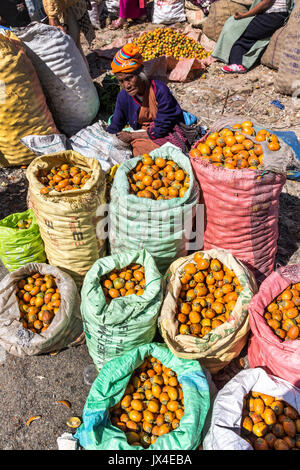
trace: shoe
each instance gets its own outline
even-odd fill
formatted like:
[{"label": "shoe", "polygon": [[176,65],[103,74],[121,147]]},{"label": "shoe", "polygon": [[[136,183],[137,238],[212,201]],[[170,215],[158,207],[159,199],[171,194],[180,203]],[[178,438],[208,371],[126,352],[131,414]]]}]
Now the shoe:
[{"label": "shoe", "polygon": [[220,69],[225,73],[246,73],[247,71],[247,70],[243,65],[235,64],[231,64],[229,65],[224,66]]}]

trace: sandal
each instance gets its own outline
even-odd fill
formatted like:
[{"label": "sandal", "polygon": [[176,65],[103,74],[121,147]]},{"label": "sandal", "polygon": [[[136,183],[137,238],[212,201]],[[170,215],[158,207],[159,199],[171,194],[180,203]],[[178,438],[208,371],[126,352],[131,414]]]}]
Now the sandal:
[{"label": "sandal", "polygon": [[138,18],[134,19],[131,20],[133,24],[141,24],[147,21],[147,15],[144,15]]},{"label": "sandal", "polygon": [[126,24],[126,20],[125,20],[122,18],[118,18],[118,19],[113,21],[111,25],[110,24],[109,29],[113,30],[122,29],[125,24]]}]

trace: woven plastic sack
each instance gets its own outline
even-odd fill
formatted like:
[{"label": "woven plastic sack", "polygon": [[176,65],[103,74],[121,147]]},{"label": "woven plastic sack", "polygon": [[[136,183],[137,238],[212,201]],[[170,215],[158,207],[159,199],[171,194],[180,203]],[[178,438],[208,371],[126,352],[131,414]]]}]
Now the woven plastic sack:
[{"label": "woven plastic sack", "polygon": [[[90,158],[86,158],[74,151],[65,151],[50,155],[46,155],[36,158],[28,168],[26,174],[29,184],[29,204],[34,212],[40,228],[41,236],[44,242],[46,255],[50,264],[57,266],[72,275],[78,286],[82,283],[84,276],[98,258],[105,255],[105,242],[106,236],[102,223],[105,212],[105,177],[97,160]],[[52,191],[45,195],[40,194],[40,190],[44,187],[38,180],[36,176],[39,169],[49,169],[64,163],[77,166],[91,173],[91,177],[83,187],[75,190],[63,192]]]},{"label": "woven plastic sack", "polygon": [[[8,352],[14,355],[22,357],[43,354],[60,350],[66,347],[71,346],[82,333],[82,324],[80,312],[80,298],[75,283],[71,277],[54,266],[46,264],[34,263],[30,263],[17,270],[6,275],[0,283],[0,345]],[[34,333],[29,330],[24,328],[21,322],[19,321],[20,313],[16,295],[18,281],[36,272],[43,274],[50,274],[56,278],[56,282],[61,295],[61,305],[50,325],[44,333]]]},{"label": "woven plastic sack", "polygon": [[190,180],[190,185],[184,197],[157,201],[139,197],[129,193],[129,184],[127,175],[143,157],[137,157],[123,163],[119,168],[116,173],[111,191],[109,239],[112,253],[122,250],[145,249],[152,254],[160,272],[164,273],[174,259],[187,254],[188,242],[192,226],[192,220],[199,197],[199,189],[194,177],[191,165],[188,158],[176,147],[166,143],[161,147],[151,152],[150,156],[154,159],[160,157],[172,160],[188,173]]},{"label": "woven plastic sack", "polygon": [[71,149],[86,157],[94,158],[98,160],[103,171],[107,171],[116,164],[120,164],[124,161],[130,159],[132,156],[131,146],[118,139],[115,135],[107,133],[104,121],[99,121],[83,129],[68,139],[65,135],[59,134],[44,136],[28,136],[22,139],[22,143],[37,155],[51,154],[65,150]]},{"label": "woven plastic sack", "polygon": [[204,253],[204,259],[218,259],[228,267],[234,271],[243,289],[238,298],[235,306],[230,316],[226,322],[212,330],[202,338],[194,337],[190,335],[183,335],[178,332],[179,323],[176,318],[177,308],[177,302],[182,286],[180,279],[185,265],[193,261],[194,254],[179,259],[173,262],[166,274],[165,279],[167,283],[165,290],[164,299],[159,320],[159,325],[163,338],[173,354],[184,359],[196,359],[213,374],[225,367],[232,360],[239,355],[247,341],[250,328],[249,323],[248,310],[248,306],[252,297],[257,291],[257,286],[254,277],[251,272],[229,253],[222,250],[210,250]]},{"label": "woven plastic sack", "polygon": [[41,135],[58,133],[51,114],[47,106],[44,94],[39,79],[33,66],[25,51],[24,45],[11,31],[2,29],[0,33],[0,120],[1,124],[0,131],[0,167],[6,166],[22,165],[30,163],[35,157],[34,153],[25,147],[20,141],[21,138],[31,134],[37,134]]},{"label": "woven plastic sack", "polygon": [[252,446],[244,439],[241,436],[241,426],[243,402],[244,396],[252,390],[261,393],[280,398],[288,403],[300,413],[300,389],[295,387],[290,383],[279,378],[268,374],[260,368],[244,370],[240,372],[225,385],[218,393],[215,399],[213,408],[211,425],[209,431],[205,437],[203,443],[203,450],[253,450]]},{"label": "woven plastic sack", "polygon": [[125,433],[111,424],[109,417],[109,409],[120,401],[131,376],[135,369],[139,367],[147,356],[151,355],[176,372],[183,391],[185,404],[185,412],[180,421],[180,426],[171,432],[159,437],[155,443],[149,446],[148,450],[152,451],[163,450],[194,450],[199,446],[202,435],[202,430],[210,404],[209,387],[203,370],[197,361],[179,359],[170,352],[164,344],[151,343],[139,347],[111,361],[105,365],[91,387],[83,412],[83,423],[75,435],[79,440],[81,446],[88,450],[145,450],[140,446],[132,446],[128,444]]},{"label": "woven plastic sack", "polygon": [[[0,258],[5,267],[10,271],[13,271],[30,262],[42,263],[46,262],[46,257],[44,249],[44,246],[36,219],[32,210],[30,209],[21,213],[15,213],[8,216],[0,221]],[[17,223],[22,219],[32,219],[31,226],[27,229],[16,229]]]},{"label": "woven plastic sack", "polygon": [[185,0],[154,0],[154,6],[152,19],[152,23],[157,24],[171,24],[179,22],[186,22],[185,7]]},{"label": "woven plastic sack", "polygon": [[[113,255],[98,260],[88,272],[84,281],[81,294],[82,299],[81,306],[81,311],[88,350],[98,370],[108,361],[129,351],[134,348],[151,342],[155,335],[158,315],[163,298],[161,283],[163,278],[158,271],[151,255],[145,250],[138,251],[121,251]],[[127,266],[132,263],[144,265],[146,285],[144,294],[139,296],[134,294],[113,299],[107,304],[100,282],[101,277],[115,268],[119,269]]]},{"label": "woven plastic sack", "polygon": [[249,309],[250,324],[252,333],[249,341],[248,356],[249,363],[251,367],[263,367],[266,371],[291,382],[298,387],[300,387],[300,340],[286,341],[282,341],[273,331],[267,323],[263,315],[267,306],[285,289],[291,284],[300,282],[300,265],[288,265],[278,269],[269,276],[261,285],[258,294],[254,296],[250,304]]},{"label": "woven plastic sack", "polygon": [[282,51],[278,69],[278,74],[276,78],[275,90],[281,94],[292,95],[296,92],[296,98],[299,97],[300,77],[300,37],[299,33],[300,27],[300,5],[299,1],[295,1],[294,6],[286,26],[286,31],[282,47]]},{"label": "woven plastic sack", "polygon": [[16,33],[26,46],[27,55],[31,60],[35,68],[47,97],[47,101],[58,128],[67,135],[71,136],[90,124],[96,116],[100,105],[97,91],[93,83],[88,69],[80,52],[71,36],[54,27],[40,23],[34,23],[24,28],[19,28]]},{"label": "woven plastic sack", "polygon": [[[279,151],[273,152],[267,150],[264,141],[262,145],[264,153],[264,170],[251,170],[247,169],[235,170],[215,166],[202,158],[190,158],[201,189],[205,208],[205,216],[206,224],[204,234],[204,251],[214,248],[228,250],[254,272],[256,279],[260,282],[273,271],[274,262],[277,249],[279,198],[283,186],[286,180],[287,169],[292,165],[299,165],[294,150],[279,138],[281,147]],[[218,131],[225,127],[229,128],[235,123],[242,123],[246,118],[236,117],[229,117],[217,121],[210,130],[211,132]],[[255,138],[248,136],[252,141],[256,143]]]}]

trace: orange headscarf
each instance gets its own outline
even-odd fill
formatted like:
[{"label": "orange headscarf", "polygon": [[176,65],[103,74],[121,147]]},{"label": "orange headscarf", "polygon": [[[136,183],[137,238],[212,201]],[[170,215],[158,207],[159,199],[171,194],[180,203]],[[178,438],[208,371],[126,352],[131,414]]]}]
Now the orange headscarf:
[{"label": "orange headscarf", "polygon": [[118,51],[111,63],[112,72],[115,73],[122,72],[129,73],[134,71],[141,67],[143,63],[143,59],[139,51],[139,49],[134,43],[129,43],[125,45],[124,44],[123,48]]}]

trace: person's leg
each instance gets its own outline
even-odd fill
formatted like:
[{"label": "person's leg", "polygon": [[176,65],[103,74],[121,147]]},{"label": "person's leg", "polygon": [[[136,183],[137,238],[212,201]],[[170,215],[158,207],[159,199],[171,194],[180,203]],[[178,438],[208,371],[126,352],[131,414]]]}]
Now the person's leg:
[{"label": "person's leg", "polygon": [[120,12],[118,20],[114,21],[112,24],[111,29],[118,29],[123,27],[123,26],[128,18],[135,20],[139,18],[144,17],[146,18],[146,12],[147,12],[146,8],[140,8],[139,5],[139,0],[120,0]]},{"label": "person's leg", "polygon": [[242,65],[243,57],[251,48],[258,40],[267,38],[273,35],[274,32],[284,24],[285,19],[287,15],[283,13],[266,13],[255,16],[246,29],[241,37],[236,41],[231,50],[229,61],[230,64],[235,64]]},{"label": "person's leg", "polygon": [[70,8],[66,10],[65,16],[65,20],[67,24],[68,29],[67,32],[73,39],[83,58],[86,65],[89,71],[89,65],[81,45],[80,38],[80,28],[78,22],[77,22],[74,14]]}]

